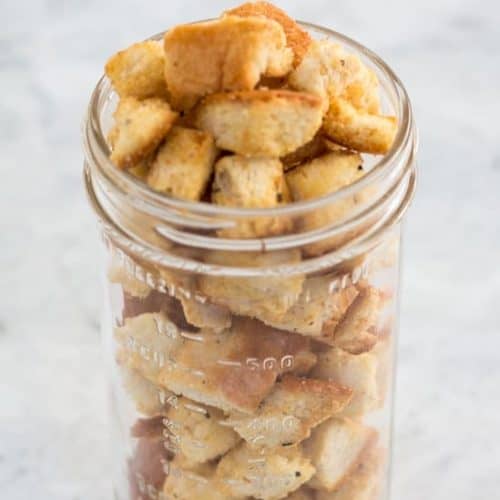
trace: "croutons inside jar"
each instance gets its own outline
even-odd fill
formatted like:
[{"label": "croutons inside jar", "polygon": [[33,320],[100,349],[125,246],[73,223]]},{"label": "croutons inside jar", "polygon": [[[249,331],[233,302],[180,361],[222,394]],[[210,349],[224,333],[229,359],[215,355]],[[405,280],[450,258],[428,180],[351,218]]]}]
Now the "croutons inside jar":
[{"label": "croutons inside jar", "polygon": [[154,189],[179,199],[198,201],[205,191],[213,170],[213,165],[217,152],[213,138],[208,134],[204,132],[176,126],[171,130],[164,143],[160,148],[155,159],[152,164],[147,179],[148,185]]}]

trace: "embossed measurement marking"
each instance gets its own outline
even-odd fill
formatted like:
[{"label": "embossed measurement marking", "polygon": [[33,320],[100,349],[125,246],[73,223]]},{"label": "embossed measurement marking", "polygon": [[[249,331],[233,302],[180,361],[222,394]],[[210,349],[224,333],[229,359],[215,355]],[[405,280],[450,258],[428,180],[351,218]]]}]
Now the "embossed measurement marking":
[{"label": "embossed measurement marking", "polygon": [[209,415],[208,414],[208,411],[205,409],[201,407],[188,403],[184,403],[184,407],[190,411],[199,413],[205,416]]},{"label": "embossed measurement marking", "polygon": [[226,360],[219,360],[218,359],[217,364],[225,366],[241,367],[242,365],[242,363],[241,362]]},{"label": "embossed measurement marking", "polygon": [[192,334],[185,332],[180,332],[180,336],[188,340],[190,340],[202,343],[205,341],[204,338],[204,336],[199,334]]}]

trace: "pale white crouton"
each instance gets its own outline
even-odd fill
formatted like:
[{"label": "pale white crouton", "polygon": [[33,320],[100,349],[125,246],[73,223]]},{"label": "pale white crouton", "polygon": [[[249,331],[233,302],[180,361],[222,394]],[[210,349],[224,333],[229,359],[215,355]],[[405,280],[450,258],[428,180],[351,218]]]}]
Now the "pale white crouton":
[{"label": "pale white crouton", "polygon": [[334,382],[309,378],[300,378],[290,375],[286,375],[276,385],[272,392],[261,404],[256,412],[252,416],[240,415],[231,415],[223,424],[231,425],[246,442],[253,448],[264,448],[268,449],[295,445],[310,436],[312,429],[335,414],[341,412],[351,399],[352,391]]},{"label": "pale white crouton", "polygon": [[213,166],[217,152],[213,138],[208,134],[204,132],[181,127],[173,127],[167,137],[165,142],[160,148],[151,166],[147,179],[148,185],[156,190],[177,198],[194,201],[200,200],[206,188],[213,171]]},{"label": "pale white crouton", "polygon": [[262,90],[213,94],[204,99],[197,111],[195,120],[198,127],[212,134],[215,138],[218,147],[246,156],[280,157],[289,154],[312,139],[321,126],[323,114],[321,100],[317,97],[311,94],[286,90]]},{"label": "pale white crouton", "polygon": [[106,74],[109,78],[120,97],[134,97],[140,99],[155,97],[167,97],[167,88],[164,76],[164,70],[165,60],[162,44],[156,41],[143,41],[135,44],[111,57],[107,63],[105,69]]},{"label": "pale white crouton", "polygon": [[313,431],[311,438],[303,443],[304,454],[309,458],[316,469],[316,473],[308,485],[313,488],[323,490],[332,491],[342,483],[355,469],[362,459],[365,452],[373,445],[377,438],[377,431],[351,420],[332,418]]},{"label": "pale white crouton", "polygon": [[172,103],[175,109],[182,110],[190,109],[203,96],[216,92],[232,90],[253,90],[262,76],[282,76],[288,73],[291,68],[293,56],[292,50],[286,46],[286,38],[283,28],[276,22],[270,19],[254,17],[245,18],[236,16],[226,16],[213,21],[178,26],[168,31],[164,38],[165,62],[165,76]]},{"label": "pale white crouton", "polygon": [[309,460],[305,458],[298,447],[284,448],[277,451],[264,453],[250,448],[247,443],[243,443],[223,457],[216,468],[216,477],[222,488],[227,494],[239,498],[252,497],[265,500],[272,500],[284,498],[290,493],[296,490],[310,479],[314,473],[314,469]]},{"label": "pale white crouton", "polygon": [[135,167],[140,162],[148,157],[159,145],[166,136],[177,117],[177,113],[173,112],[167,102],[157,98],[152,98],[141,101],[133,97],[126,97],[121,99],[114,115],[115,121],[114,127],[110,133],[110,138],[112,147],[111,160],[116,166],[123,169]]}]

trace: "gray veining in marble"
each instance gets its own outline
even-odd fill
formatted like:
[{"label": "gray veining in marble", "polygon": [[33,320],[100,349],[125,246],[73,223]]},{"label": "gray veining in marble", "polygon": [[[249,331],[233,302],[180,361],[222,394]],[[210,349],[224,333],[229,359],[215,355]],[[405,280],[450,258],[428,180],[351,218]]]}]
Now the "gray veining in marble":
[{"label": "gray veining in marble", "polygon": [[[108,474],[110,459],[107,445],[106,392],[98,331],[99,301],[98,255],[94,222],[82,191],[81,172],[80,124],[88,97],[108,54],[177,22],[210,16],[235,2],[96,0],[1,0],[0,5],[0,235],[0,269],[0,497],[4,500],[110,500]],[[498,498],[500,487],[500,141],[498,118],[500,114],[500,6],[495,0],[347,1],[282,1],[294,16],[332,27],[354,37],[380,53],[400,75],[412,97],[421,135],[419,190],[406,227],[402,328],[397,396],[394,500],[478,500]]]}]

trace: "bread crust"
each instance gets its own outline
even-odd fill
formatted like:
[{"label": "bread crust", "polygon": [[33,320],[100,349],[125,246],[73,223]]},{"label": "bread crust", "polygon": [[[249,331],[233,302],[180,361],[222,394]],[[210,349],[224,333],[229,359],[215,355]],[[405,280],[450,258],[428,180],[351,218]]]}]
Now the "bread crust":
[{"label": "bread crust", "polygon": [[255,17],[226,16],[218,20],[186,25],[177,26],[166,33],[164,39],[165,61],[165,76],[174,109],[185,110],[192,108],[201,97],[215,92],[235,90],[249,90],[254,89],[262,76],[280,77],[288,73],[291,68],[293,53],[286,45],[286,36],[280,24],[270,19]]}]

